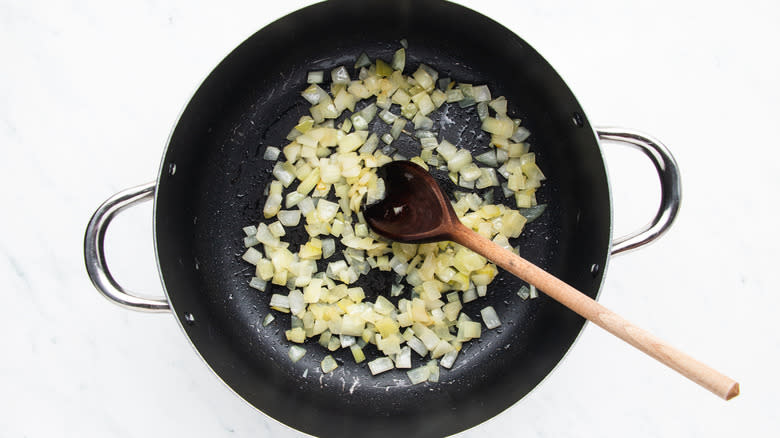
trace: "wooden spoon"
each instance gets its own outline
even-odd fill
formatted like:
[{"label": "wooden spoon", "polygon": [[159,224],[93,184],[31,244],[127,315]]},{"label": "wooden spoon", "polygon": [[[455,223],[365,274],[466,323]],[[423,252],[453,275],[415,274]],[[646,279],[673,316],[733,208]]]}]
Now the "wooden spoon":
[{"label": "wooden spoon", "polygon": [[458,218],[450,202],[432,176],[423,168],[409,161],[395,161],[380,167],[379,174],[385,181],[386,193],[384,200],[364,207],[364,218],[374,231],[390,239],[403,242],[420,243],[447,240],[456,242],[478,253],[537,288],[578,314],[668,366],[727,401],[739,394],[739,383],[671,346],[616,314],[564,282],[514,253],[501,247],[462,224]]}]

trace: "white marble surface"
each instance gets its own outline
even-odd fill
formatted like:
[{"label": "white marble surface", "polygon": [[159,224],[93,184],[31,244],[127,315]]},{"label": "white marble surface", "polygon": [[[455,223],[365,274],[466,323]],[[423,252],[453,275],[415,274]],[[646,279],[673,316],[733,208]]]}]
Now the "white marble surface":
[{"label": "white marble surface", "polygon": [[[663,139],[675,154],[683,173],[684,203],[676,225],[659,243],[612,261],[600,301],[742,382],[743,395],[725,403],[589,324],[562,364],[531,394],[504,413],[460,436],[647,437],[772,436],[780,430],[777,414],[779,332],[777,199],[780,185],[777,137],[780,65],[776,44],[780,39],[777,1],[714,2],[661,0],[642,6],[633,2],[599,1],[562,3],[542,1],[467,1],[462,2],[504,23],[540,51],[569,83],[594,123],[635,127]],[[300,436],[244,403],[215,378],[191,348],[170,314],[139,314],[112,306],[93,289],[82,266],[82,240],[85,224],[96,206],[115,191],[153,179],[170,128],[197,84],[228,51],[265,24],[308,3],[304,1],[248,1],[220,2],[151,0],[136,2],[1,0],[0,5],[0,205],[0,284],[3,300],[0,321],[0,437]],[[151,240],[151,206],[147,204],[119,217],[108,234],[110,262],[119,280],[132,289],[160,293]],[[614,184],[617,232],[631,230],[651,215],[658,197],[652,170],[636,153],[609,150],[608,157]]]}]

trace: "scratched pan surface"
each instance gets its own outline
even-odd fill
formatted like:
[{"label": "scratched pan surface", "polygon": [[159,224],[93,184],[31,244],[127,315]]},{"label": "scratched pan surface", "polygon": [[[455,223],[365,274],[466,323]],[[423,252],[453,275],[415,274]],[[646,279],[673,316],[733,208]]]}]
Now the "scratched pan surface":
[{"label": "scratched pan surface", "polygon": [[[452,370],[443,370],[440,382],[410,386],[404,370],[393,370],[372,378],[365,363],[355,364],[348,349],[333,353],[341,367],[324,376],[318,365],[326,352],[313,341],[306,341],[307,355],[296,364],[289,362],[283,331],[289,327],[289,316],[281,315],[268,327],[261,326],[271,293],[285,291],[273,288],[262,294],[247,285],[253,269],[239,258],[243,251],[241,227],[262,221],[263,190],[270,183],[272,163],[261,159],[266,145],[285,146],[285,135],[309,106],[300,96],[308,71],[346,65],[355,78],[353,63],[361,52],[390,61],[402,38],[408,39],[407,74],[423,61],[454,81],[489,85],[494,96],[506,95],[511,116],[520,117],[533,134],[528,140],[548,178],[537,197],[550,208],[513,243],[521,245],[521,254],[593,297],[597,295],[608,256],[610,232],[610,199],[602,157],[592,129],[572,93],[542,57],[516,35],[484,16],[457,5],[433,1],[366,2],[349,0],[321,3],[293,13],[264,28],[235,49],[207,78],[182,114],[163,158],[155,202],[155,235],[158,259],[167,295],[184,330],[208,365],[239,395],[266,414],[297,429],[321,437],[370,432],[372,436],[440,436],[455,433],[489,419],[521,399],[557,365],[582,328],[584,320],[545,296],[524,302],[515,293],[523,283],[502,271],[489,289],[488,297],[464,305],[464,312],[477,319],[481,308],[492,304],[503,323],[499,329],[484,332],[480,340],[465,344]],[[439,137],[477,153],[487,148],[489,138],[480,129],[476,109],[446,104],[432,115]],[[358,280],[370,300],[389,289],[392,276],[374,272]],[[394,145],[408,157],[419,146],[404,134]],[[306,237],[299,230],[288,235],[295,245]],[[377,118],[371,128],[383,133],[389,128]],[[437,175],[451,194],[455,187],[441,174]],[[374,347],[365,349],[369,361],[377,356]],[[422,358],[414,357],[413,367],[423,363]],[[505,201],[497,189],[495,199]]]}]

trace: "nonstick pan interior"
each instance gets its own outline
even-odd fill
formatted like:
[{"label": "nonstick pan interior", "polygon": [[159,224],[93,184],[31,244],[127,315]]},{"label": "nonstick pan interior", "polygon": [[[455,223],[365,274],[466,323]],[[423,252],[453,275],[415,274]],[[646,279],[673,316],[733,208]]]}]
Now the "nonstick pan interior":
[{"label": "nonstick pan interior", "polygon": [[[488,419],[523,397],[549,373],[569,348],[585,321],[546,296],[523,302],[515,293],[523,283],[502,270],[489,289],[488,296],[464,305],[464,312],[479,320],[479,309],[492,305],[503,323],[499,329],[483,331],[482,339],[465,344],[452,370],[442,370],[440,382],[411,386],[403,369],[371,377],[366,364],[355,364],[347,348],[333,353],[341,367],[323,376],[318,365],[327,352],[312,340],[306,342],[307,355],[294,365],[288,358],[284,330],[289,329],[289,316],[276,313],[273,324],[262,327],[270,295],[285,288],[258,292],[247,285],[254,270],[239,257],[244,251],[241,228],[263,220],[264,189],[270,182],[273,163],[262,159],[265,146],[286,146],[285,135],[310,106],[300,95],[309,70],[327,70],[345,64],[355,79],[353,65],[360,52],[389,61],[402,38],[408,41],[406,74],[423,62],[459,82],[489,85],[493,96],[507,96],[510,116],[520,117],[533,134],[528,141],[548,179],[536,197],[549,206],[541,218],[529,225],[518,240],[522,255],[595,298],[609,250],[610,204],[603,162],[594,134],[577,101],[551,67],[527,44],[497,23],[456,4],[428,1],[373,2],[335,1],[313,5],[267,26],[236,49],[210,75],[187,106],[173,134],[162,164],[155,206],[157,254],[167,294],[187,334],[203,358],[232,389],[263,412],[298,429],[320,436],[367,432],[377,436],[404,434],[423,436],[451,434]],[[487,149],[489,138],[481,129],[475,107],[463,109],[447,103],[431,115],[440,138],[478,153]],[[358,281],[371,301],[379,292],[388,295],[392,275],[374,272]],[[416,140],[404,135],[392,145],[408,156],[418,147]],[[305,239],[303,230],[288,234],[294,246]],[[370,127],[386,133],[390,128],[377,118]],[[437,175],[450,192],[455,188],[444,175]],[[367,361],[377,357],[376,349],[367,347]],[[424,363],[415,357],[413,367]]]}]

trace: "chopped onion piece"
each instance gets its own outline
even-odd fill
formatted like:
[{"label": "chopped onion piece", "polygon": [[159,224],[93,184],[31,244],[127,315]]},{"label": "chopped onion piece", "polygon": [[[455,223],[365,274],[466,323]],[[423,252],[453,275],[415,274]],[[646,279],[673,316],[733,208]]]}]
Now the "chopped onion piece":
[{"label": "chopped onion piece", "polygon": [[269,312],[264,318],[263,322],[263,326],[267,326],[272,322],[273,322],[275,318],[272,313]]},{"label": "chopped onion piece", "polygon": [[393,297],[400,296],[403,291],[403,286],[399,284],[395,284],[391,286],[391,294],[389,294]]},{"label": "chopped onion piece", "polygon": [[322,258],[327,259],[335,253],[335,240],[331,238],[327,239],[322,239]]},{"label": "chopped onion piece", "polygon": [[270,301],[270,306],[273,307],[283,308],[290,309],[290,304],[288,296],[277,294],[273,294]]},{"label": "chopped onion piece", "polygon": [[413,386],[414,385],[427,381],[430,376],[431,371],[430,367],[426,366],[422,366],[406,372],[411,382]]},{"label": "chopped onion piece", "polygon": [[263,258],[262,254],[256,249],[251,247],[243,254],[242,259],[253,265],[257,265],[259,261]]},{"label": "chopped onion piece", "polygon": [[482,125],[482,129],[487,132],[494,134],[500,137],[507,138],[511,137],[514,132],[515,128],[514,122],[510,119],[500,119],[489,117],[483,121]]},{"label": "chopped onion piece", "polygon": [[342,348],[350,347],[351,346],[355,344],[356,340],[357,339],[353,336],[347,335],[342,334],[341,336],[340,334],[340,344]]},{"label": "chopped onion piece", "polygon": [[475,186],[477,189],[481,189],[500,185],[497,175],[496,170],[492,168],[482,168],[480,177],[476,180]]},{"label": "chopped onion piece", "polygon": [[336,361],[331,355],[326,355],[321,362],[321,368],[323,372],[324,373],[328,373],[334,370],[338,367],[338,363]]},{"label": "chopped onion piece", "polygon": [[508,159],[508,151],[505,149],[498,149],[497,148],[496,153],[497,162],[501,164],[505,163]]},{"label": "chopped onion piece", "polygon": [[475,105],[475,100],[470,96],[465,96],[463,99],[458,102],[458,104],[460,108],[464,108]]},{"label": "chopped onion piece", "polygon": [[302,314],[306,307],[303,295],[301,291],[296,289],[288,293],[288,302],[289,308],[292,314],[297,315]]},{"label": "chopped onion piece", "polygon": [[530,285],[529,290],[529,297],[530,299],[534,299],[538,297],[538,293],[537,289],[534,285]]},{"label": "chopped onion piece", "polygon": [[364,52],[359,55],[359,56],[354,65],[354,68],[357,69],[364,67],[367,67],[371,65],[371,63],[370,59],[365,52]]},{"label": "chopped onion piece", "polygon": [[277,162],[273,169],[272,173],[275,178],[281,182],[284,187],[288,187],[295,179],[294,170],[295,170],[290,164],[286,163]]},{"label": "chopped onion piece", "polygon": [[331,71],[331,78],[333,84],[349,84],[350,80],[349,74],[344,66],[339,66]]},{"label": "chopped onion piece", "polygon": [[280,225],[291,227],[297,226],[300,222],[301,216],[301,210],[280,210],[277,215]]},{"label": "chopped onion piece", "polygon": [[439,143],[439,145],[436,150],[444,159],[448,161],[454,157],[458,151],[456,147],[447,141],[444,140]]},{"label": "chopped onion piece", "polygon": [[389,110],[385,109],[379,113],[379,117],[386,123],[390,125],[394,123],[398,117],[398,116],[392,113]]},{"label": "chopped onion piece", "polygon": [[390,134],[393,138],[393,139],[397,139],[406,125],[406,119],[402,118],[398,118],[393,122]]},{"label": "chopped onion piece", "polygon": [[471,95],[476,102],[487,102],[491,100],[491,94],[489,89],[487,85],[483,85],[479,86],[473,86],[471,90]]},{"label": "chopped onion piece", "polygon": [[307,83],[314,84],[322,83],[324,79],[324,72],[322,71],[309,71],[307,77]]},{"label": "chopped onion piece", "polygon": [[302,347],[295,345],[291,345],[288,351],[288,355],[292,362],[294,363],[300,360],[305,354],[306,353],[306,349]]},{"label": "chopped onion piece", "polygon": [[500,96],[497,98],[492,100],[488,105],[499,115],[506,116],[507,110],[507,101],[504,96]]},{"label": "chopped onion piece", "polygon": [[356,344],[354,344],[350,346],[350,348],[351,352],[356,363],[360,363],[364,361],[365,360],[365,356],[360,345]]},{"label": "chopped onion piece", "polygon": [[450,369],[453,365],[457,357],[459,352],[456,348],[444,354],[440,361],[440,365],[445,368]]},{"label": "chopped onion piece", "polygon": [[302,200],[306,198],[307,196],[296,191],[291,191],[286,195],[285,202],[285,207],[290,208],[295,206],[299,204]]},{"label": "chopped onion piece", "polygon": [[408,346],[422,357],[427,356],[429,351],[423,342],[418,338],[414,336],[410,336],[412,337],[406,341]]},{"label": "chopped onion piece", "polygon": [[540,204],[535,206],[527,208],[521,209],[519,210],[520,214],[527,218],[527,224],[535,220],[546,210],[547,204]]},{"label": "chopped onion piece", "polygon": [[395,52],[392,60],[391,65],[393,69],[402,72],[404,69],[406,61],[406,56],[405,49],[401,48]]},{"label": "chopped onion piece", "polygon": [[458,323],[459,330],[458,331],[458,338],[464,340],[469,340],[475,338],[479,338],[481,335],[481,325],[479,322],[469,321],[462,321]]},{"label": "chopped onion piece", "polygon": [[271,146],[267,146],[264,153],[263,158],[266,160],[273,161],[277,160],[281,152],[281,150],[275,147]]},{"label": "chopped onion piece", "polygon": [[429,368],[430,372],[428,379],[429,382],[438,382],[440,374],[440,370],[436,362],[436,360],[432,360],[425,366]]},{"label": "chopped onion piece", "polygon": [[381,357],[369,362],[368,363],[369,368],[372,375],[376,375],[390,370],[394,368],[393,362],[390,358],[386,357]]},{"label": "chopped onion piece", "polygon": [[247,248],[254,246],[260,243],[254,235],[250,235],[252,236],[246,236],[244,239],[244,246]]},{"label": "chopped onion piece", "polygon": [[396,355],[395,362],[395,367],[401,369],[406,369],[411,368],[411,349],[408,345],[401,348],[401,352]]},{"label": "chopped onion piece", "polygon": [[284,236],[286,234],[283,226],[280,221],[276,221],[271,224],[267,227],[272,235],[277,238]]},{"label": "chopped onion piece", "polygon": [[373,154],[376,149],[378,145],[379,138],[376,133],[372,133],[358,151],[359,153],[364,154]]},{"label": "chopped onion piece", "polygon": [[446,91],[446,101],[449,103],[453,103],[462,101],[464,99],[464,95],[461,89],[451,89]]},{"label": "chopped onion piece", "polygon": [[481,310],[481,315],[486,327],[489,329],[495,328],[501,325],[501,323],[495,310],[492,306],[487,306]]},{"label": "chopped onion piece", "polygon": [[497,155],[495,150],[491,150],[484,153],[478,155],[474,157],[475,160],[481,163],[491,167],[498,167]]},{"label": "chopped onion piece", "polygon": [[312,105],[317,105],[325,99],[330,99],[328,93],[316,84],[312,84],[300,94]]},{"label": "chopped onion piece", "polygon": [[[459,149],[449,158],[445,157],[448,162],[448,167],[449,171],[454,172],[458,172],[472,162],[471,155],[468,150],[463,149]],[[444,155],[440,149],[439,152],[443,157]]]},{"label": "chopped onion piece", "polygon": [[459,170],[461,179],[467,182],[475,181],[480,178],[483,174],[481,170],[475,163],[470,163],[463,167]]},{"label": "chopped onion piece", "polygon": [[479,102],[477,105],[477,112],[479,119],[484,121],[489,115],[488,105],[487,102]]},{"label": "chopped onion piece", "polygon": [[526,300],[530,297],[530,290],[528,286],[523,285],[518,291],[517,294],[521,299]]},{"label": "chopped onion piece", "polygon": [[530,135],[530,131],[527,129],[523,127],[517,127],[513,135],[511,135],[510,140],[517,143],[522,142],[524,142]]},{"label": "chopped onion piece", "polygon": [[261,291],[265,291],[267,286],[267,282],[261,278],[257,277],[252,277],[251,282],[250,280],[249,286]]}]

